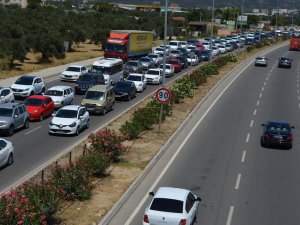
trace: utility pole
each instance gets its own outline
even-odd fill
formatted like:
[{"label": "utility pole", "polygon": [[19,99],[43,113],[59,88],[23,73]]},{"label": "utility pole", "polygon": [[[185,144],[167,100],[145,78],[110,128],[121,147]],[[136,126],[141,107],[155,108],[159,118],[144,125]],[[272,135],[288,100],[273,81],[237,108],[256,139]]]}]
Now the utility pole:
[{"label": "utility pole", "polygon": [[279,5],[278,0],[277,1],[277,7],[276,20],[276,25],[275,36],[276,38],[277,34],[276,32],[278,28],[278,19],[279,9]]},{"label": "utility pole", "polygon": [[242,26],[243,21],[242,21],[244,9],[244,0],[242,2],[241,14],[240,21],[240,30],[239,45],[239,53],[241,53],[241,44],[242,46],[241,40],[242,32],[242,28],[243,24]]},{"label": "utility pole", "polygon": [[214,8],[215,8],[214,4],[214,0],[213,0],[212,11],[211,27],[210,43],[210,58],[209,62],[211,65],[212,61],[212,41],[213,37],[214,23]]}]

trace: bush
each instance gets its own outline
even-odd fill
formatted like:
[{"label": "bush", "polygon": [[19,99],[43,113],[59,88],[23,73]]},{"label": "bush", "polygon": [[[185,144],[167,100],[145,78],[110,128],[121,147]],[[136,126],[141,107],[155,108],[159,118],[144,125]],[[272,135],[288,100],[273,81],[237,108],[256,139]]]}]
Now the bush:
[{"label": "bush", "polygon": [[53,181],[58,189],[63,190],[65,194],[64,197],[67,200],[73,201],[74,200],[80,200],[80,201],[89,199],[91,196],[91,190],[92,188],[88,170],[82,164],[75,162],[77,163],[70,163],[64,166],[56,165],[58,166],[53,167],[51,172]]},{"label": "bush", "polygon": [[126,121],[125,123],[121,125],[120,131],[122,135],[126,136],[128,139],[129,140],[133,140],[138,138],[139,134],[143,131],[142,127],[139,123],[135,123],[132,121]]},{"label": "bush", "polygon": [[238,60],[236,53],[230,52],[232,53],[229,53],[225,56],[228,62],[237,62]]},{"label": "bush", "polygon": [[140,124],[142,130],[149,130],[153,124],[154,124],[158,121],[158,117],[159,111],[156,110],[156,109],[148,107],[144,107],[144,108],[139,109],[134,112],[132,117],[132,121]]},{"label": "bush", "polygon": [[219,74],[218,67],[214,64],[206,64],[201,67],[200,66],[200,70],[206,75],[209,76],[211,75],[215,75]]},{"label": "bush", "polygon": [[201,69],[199,69],[192,71],[193,72],[189,75],[195,82],[195,84],[197,87],[207,82],[207,78],[205,74]]},{"label": "bush", "polygon": [[123,144],[121,143],[127,139],[123,136],[119,135],[114,131],[106,128],[99,131],[95,134],[91,134],[89,137],[89,141],[91,144],[92,150],[102,153],[108,156],[109,160],[114,163],[120,161],[121,157],[128,149],[122,145]]},{"label": "bush", "polygon": [[228,58],[225,56],[221,57],[220,57],[214,60],[213,63],[219,68],[225,66],[228,62]]},{"label": "bush", "polygon": [[250,47],[249,45],[246,49],[247,52],[250,52],[255,48],[252,44]]},{"label": "bush", "polygon": [[81,165],[81,166],[85,167],[86,171],[87,171],[92,175],[98,177],[102,177],[106,175],[107,168],[109,167],[111,163],[109,159],[105,154],[95,151],[89,151],[87,155],[83,156],[82,155],[78,161]]}]

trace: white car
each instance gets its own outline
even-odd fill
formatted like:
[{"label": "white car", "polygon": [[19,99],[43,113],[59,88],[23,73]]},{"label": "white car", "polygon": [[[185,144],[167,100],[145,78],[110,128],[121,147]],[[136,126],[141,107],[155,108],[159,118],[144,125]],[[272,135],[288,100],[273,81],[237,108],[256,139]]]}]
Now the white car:
[{"label": "white car", "polygon": [[212,48],[213,53],[215,56],[219,55],[221,51],[220,51],[218,47],[214,46]]},{"label": "white car", "polygon": [[160,69],[150,69],[145,73],[145,77],[147,81],[147,83],[151,84],[155,84],[160,85],[158,84],[162,83],[162,70]]},{"label": "white car", "polygon": [[159,54],[164,52],[164,48],[162,47],[156,47],[153,51],[154,54]]},{"label": "white car", "polygon": [[66,81],[77,81],[79,78],[81,76],[87,73],[88,73],[88,69],[84,66],[78,65],[70,65],[66,70],[62,72],[60,76],[61,80]]},{"label": "white car", "polygon": [[133,81],[135,85],[138,92],[142,92],[146,89],[147,83],[147,81],[144,74],[134,73],[130,73],[126,80]]},{"label": "white car", "polygon": [[153,196],[153,198],[149,206],[145,210],[143,221],[143,225],[155,225],[159,224],[170,225],[179,225],[183,224],[188,225],[192,225],[196,220],[197,212],[199,204],[201,199],[188,190],[170,187],[160,187],[156,193],[150,192],[149,194]]},{"label": "white car", "polygon": [[14,160],[14,148],[12,144],[13,143],[4,139],[0,138],[0,168],[5,166],[9,166],[9,165],[13,164]]},{"label": "white car", "polygon": [[10,88],[0,87],[0,104],[3,103],[15,102],[14,101],[14,95],[11,89]]},{"label": "white car", "polygon": [[226,46],[222,44],[218,46],[219,50],[220,50],[221,54],[225,54],[227,51]]},{"label": "white car", "polygon": [[199,57],[198,59],[197,55],[193,54],[195,55],[188,55],[187,58],[189,65],[196,66],[194,65],[198,65],[199,61]]},{"label": "white car", "polygon": [[196,48],[196,46],[189,46],[188,48],[187,46],[187,51],[190,52],[191,50],[195,50]]},{"label": "white car", "polygon": [[268,62],[267,64],[268,58],[264,56],[258,56],[255,60],[255,66],[262,66],[267,67],[267,66]]},{"label": "white car", "polygon": [[[172,64],[166,64],[165,73],[165,77],[169,77],[173,76],[175,72],[174,68]],[[162,71],[163,69],[163,65],[162,63],[159,67]]]},{"label": "white car", "polygon": [[158,54],[150,54],[146,57],[152,58],[156,65],[156,66],[160,65],[162,61],[161,60],[161,59]]},{"label": "white car", "polygon": [[203,45],[205,49],[210,49],[210,43],[206,42],[203,42]]},{"label": "white car", "polygon": [[75,135],[79,135],[80,131],[84,129],[89,127],[90,117],[89,119],[89,114],[85,107],[80,105],[69,105],[67,106],[62,107],[64,108],[59,109],[49,123],[49,134],[58,134]]},{"label": "white car", "polygon": [[179,41],[170,41],[168,45],[170,46],[170,49],[175,49],[175,50],[180,47],[181,47],[181,42]]},{"label": "white car", "polygon": [[51,97],[54,102],[55,108],[60,108],[66,105],[72,104],[74,100],[74,93],[71,87],[67,86],[55,86],[53,87],[52,87],[47,90],[44,95],[50,97]]},{"label": "white car", "polygon": [[41,77],[32,76],[28,75],[26,75],[19,77],[11,86],[11,88],[14,94],[14,96],[23,97],[27,97],[32,95],[44,93],[45,91],[45,83]]}]

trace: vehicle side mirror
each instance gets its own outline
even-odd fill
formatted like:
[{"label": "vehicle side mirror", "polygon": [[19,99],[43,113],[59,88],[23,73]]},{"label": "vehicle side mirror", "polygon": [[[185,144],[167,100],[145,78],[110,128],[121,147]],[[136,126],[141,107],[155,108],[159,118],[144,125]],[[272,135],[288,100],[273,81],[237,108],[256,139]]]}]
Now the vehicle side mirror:
[{"label": "vehicle side mirror", "polygon": [[55,114],[55,113],[53,113],[52,115],[54,118]]},{"label": "vehicle side mirror", "polygon": [[153,192],[149,192],[150,197],[151,196],[154,196],[156,194]]},{"label": "vehicle side mirror", "polygon": [[197,201],[201,202],[203,200],[199,197],[198,197],[193,201]]},{"label": "vehicle side mirror", "polygon": [[260,125],[264,127],[265,125],[266,124],[262,124]]},{"label": "vehicle side mirror", "polygon": [[17,116],[15,113],[14,118],[18,118],[18,114]]},{"label": "vehicle side mirror", "polygon": [[83,116],[79,116],[79,119],[83,119],[85,117]]}]

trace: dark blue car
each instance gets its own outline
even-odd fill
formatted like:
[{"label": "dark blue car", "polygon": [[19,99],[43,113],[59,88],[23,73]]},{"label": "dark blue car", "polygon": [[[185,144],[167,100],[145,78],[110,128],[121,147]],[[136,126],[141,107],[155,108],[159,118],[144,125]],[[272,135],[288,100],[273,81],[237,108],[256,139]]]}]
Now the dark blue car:
[{"label": "dark blue car", "polygon": [[78,79],[74,88],[75,88],[75,94],[84,94],[89,88],[94,86],[97,85],[103,85],[105,84],[105,80],[103,74],[99,71],[93,71],[95,72],[90,72],[82,76]]},{"label": "dark blue car", "polygon": [[129,101],[136,96],[137,91],[136,88],[135,83],[132,81],[122,80],[124,81],[120,81],[116,82],[114,87],[115,97],[117,99],[127,100]]}]

